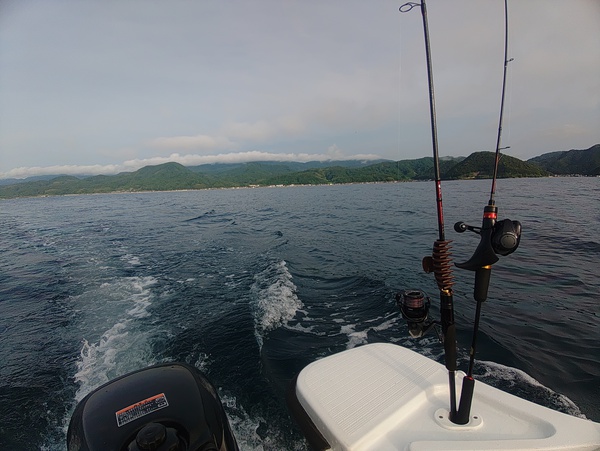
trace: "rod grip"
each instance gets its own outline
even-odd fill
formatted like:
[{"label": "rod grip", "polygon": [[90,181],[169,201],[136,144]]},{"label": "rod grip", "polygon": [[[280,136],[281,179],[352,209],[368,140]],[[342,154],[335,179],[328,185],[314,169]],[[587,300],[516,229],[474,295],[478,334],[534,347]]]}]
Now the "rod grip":
[{"label": "rod grip", "polygon": [[446,333],[444,335],[445,364],[448,371],[456,371],[457,367],[457,357],[456,334],[456,328],[454,324],[448,326]]},{"label": "rod grip", "polygon": [[454,321],[453,294],[441,292],[440,295],[440,312],[444,342],[445,360],[445,366],[450,371],[456,371],[457,365],[456,327]]},{"label": "rod grip", "polygon": [[491,265],[480,267],[481,268],[476,269],[475,277],[474,290],[474,299],[478,302],[484,302],[487,298],[488,291],[491,275]]}]

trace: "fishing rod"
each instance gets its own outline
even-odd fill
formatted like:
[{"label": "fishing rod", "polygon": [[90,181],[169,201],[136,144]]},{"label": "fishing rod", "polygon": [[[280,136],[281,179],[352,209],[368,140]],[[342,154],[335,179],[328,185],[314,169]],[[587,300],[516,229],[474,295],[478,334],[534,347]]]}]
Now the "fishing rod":
[{"label": "fishing rod", "polygon": [[507,0],[504,0],[504,22],[505,27],[504,32],[504,62],[502,87],[500,109],[497,136],[495,153],[494,168],[490,193],[490,198],[488,204],[495,204],[496,183],[500,157],[500,150],[509,149],[510,145],[501,149],[501,142],[503,119],[505,100],[506,84],[508,64],[514,60],[513,58],[508,59],[508,36],[509,32],[508,19],[508,7]]},{"label": "fishing rod", "polygon": [[[480,235],[480,242],[473,255],[467,262],[454,264],[459,268],[475,271],[474,298],[477,302],[468,373],[463,379],[460,403],[457,410],[456,405],[455,372],[456,368],[456,331],[454,321],[454,312],[452,287],[453,283],[450,252],[450,241],[445,239],[436,121],[431,57],[426,6],[425,0],[420,3],[409,2],[400,7],[400,12],[406,13],[418,5],[422,13],[428,76],[430,112],[436,192],[436,199],[438,223],[438,239],[434,243],[432,255],[423,259],[423,267],[426,272],[433,272],[440,292],[440,310],[446,367],[449,373],[450,385],[450,421],[456,424],[467,424],[470,420],[470,411],[474,389],[473,368],[482,304],[486,300],[491,276],[491,266],[499,260],[496,254],[507,255],[515,251],[519,245],[521,233],[521,224],[517,221],[505,220],[497,221],[498,209],[495,202],[496,183],[500,158],[502,126],[506,87],[507,65],[513,60],[508,58],[508,0],[504,0],[505,33],[504,50],[504,68],[499,120],[492,185],[488,204],[484,207],[482,227],[474,227],[462,222],[457,222],[454,226],[455,231],[461,233],[468,230]],[[398,300],[403,317],[409,322],[409,330],[414,337],[421,335],[434,326],[435,322],[425,323],[429,303],[423,293],[411,291],[403,293]]]},{"label": "fishing rod", "polygon": [[[420,7],[423,23],[429,93],[430,119],[433,154],[438,231],[438,239],[434,242],[432,255],[423,258],[423,269],[428,273],[433,272],[439,289],[441,326],[442,330],[441,338],[444,346],[445,363],[449,377],[450,401],[450,420],[454,422],[457,415],[456,400],[455,375],[457,363],[456,329],[454,321],[453,281],[450,248],[450,241],[446,240],[445,233],[438,145],[433,74],[427,14],[426,1],[422,0],[421,3],[408,2],[400,7],[400,12],[405,13],[417,6]],[[418,296],[413,292],[405,293],[399,300],[403,317],[411,323],[419,313],[426,318],[426,310],[429,304],[423,301],[424,296]],[[422,334],[426,332],[434,323],[430,323],[423,329]],[[416,300],[421,298],[421,303]],[[418,335],[410,333],[414,336]]]},{"label": "fishing rod", "polygon": [[507,71],[508,65],[513,59],[508,59],[508,0],[504,0],[504,63],[502,89],[492,182],[488,204],[484,208],[481,228],[470,226],[463,222],[457,222],[454,226],[455,231],[462,233],[468,230],[480,235],[480,242],[471,258],[467,262],[454,264],[459,268],[475,272],[474,290],[473,295],[476,302],[476,308],[468,371],[463,380],[460,403],[455,423],[464,424],[469,422],[470,412],[475,382],[473,376],[473,371],[482,305],[487,298],[491,274],[491,266],[499,260],[497,254],[504,256],[508,255],[516,250],[519,244],[521,235],[521,224],[517,221],[512,221],[508,219],[497,221],[498,208],[495,201],[496,186],[500,157],[503,116],[505,100]]}]

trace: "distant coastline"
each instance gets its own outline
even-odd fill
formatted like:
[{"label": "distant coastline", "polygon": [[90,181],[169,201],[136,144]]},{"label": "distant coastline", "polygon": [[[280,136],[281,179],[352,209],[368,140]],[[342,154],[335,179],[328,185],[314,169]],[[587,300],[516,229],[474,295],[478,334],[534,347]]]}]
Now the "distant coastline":
[{"label": "distant coastline", "polygon": [[[434,179],[433,158],[426,157],[418,159],[397,161],[359,162],[354,160],[304,163],[260,162],[236,164],[205,165],[189,167],[173,162],[144,167],[136,171],[114,175],[82,176],[59,175],[33,179],[0,181],[0,199],[66,195],[199,190],[204,189],[224,189],[321,185],[337,185],[341,184],[422,181]],[[546,177],[553,176],[600,176],[600,143],[588,149],[549,153],[525,161],[506,155],[501,156],[498,171],[498,178]],[[466,157],[447,157],[440,161],[441,180],[491,179],[495,157],[493,152],[476,152]]]}]

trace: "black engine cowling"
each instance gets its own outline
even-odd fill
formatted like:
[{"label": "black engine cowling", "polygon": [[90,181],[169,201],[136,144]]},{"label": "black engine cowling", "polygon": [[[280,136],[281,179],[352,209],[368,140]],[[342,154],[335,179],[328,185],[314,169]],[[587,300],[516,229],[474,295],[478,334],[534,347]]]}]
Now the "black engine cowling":
[{"label": "black engine cowling", "polygon": [[68,451],[136,451],[140,450],[171,451],[237,451],[238,447],[220,400],[213,386],[198,369],[182,363],[171,363],[158,365],[124,375],[98,388],[86,396],[77,406],[71,418],[67,435]]}]

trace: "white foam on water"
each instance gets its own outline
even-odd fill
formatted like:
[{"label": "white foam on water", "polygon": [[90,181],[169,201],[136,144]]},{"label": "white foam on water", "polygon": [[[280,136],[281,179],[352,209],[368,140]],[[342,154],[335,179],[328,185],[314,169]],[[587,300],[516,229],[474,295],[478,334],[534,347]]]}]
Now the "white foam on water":
[{"label": "white foam on water", "polygon": [[[234,436],[240,449],[246,451],[264,451],[289,449],[289,445],[285,445],[280,431],[275,429],[263,418],[259,416],[254,418],[239,404],[235,396],[220,392],[219,395],[225,410]],[[307,449],[303,443],[296,443],[293,449],[299,451]]]},{"label": "white foam on water", "polygon": [[197,369],[203,372],[207,372],[208,369],[210,364],[210,356],[207,354],[203,352],[199,353],[197,360],[192,364],[197,368]]},{"label": "white foam on water", "polygon": [[251,419],[248,414],[242,406],[238,406],[235,396],[220,394],[222,403],[226,411],[231,428],[240,449],[257,451],[262,450],[262,440],[257,431],[260,425],[260,420]]},{"label": "white foam on water", "polygon": [[[73,298],[73,302],[78,304],[78,311],[82,317],[82,328],[89,337],[83,338],[76,371],[73,378],[79,386],[76,392],[72,408],[90,392],[101,385],[121,375],[157,363],[152,359],[150,331],[144,331],[136,327],[136,321],[150,316],[149,308],[154,298],[151,288],[158,282],[154,277],[128,277],[115,279],[95,286],[90,285],[85,293]],[[61,450],[65,448],[64,442],[56,443],[54,439],[49,439],[40,449],[47,451]],[[62,423],[60,436],[66,437],[72,411],[65,413]],[[112,325],[103,332],[96,332],[104,323]],[[95,339],[91,336],[99,334],[99,338]],[[152,331],[153,337],[157,331]]]},{"label": "white foam on water", "polygon": [[[95,388],[122,374],[153,364],[150,342],[149,332],[134,327],[135,321],[151,315],[148,309],[152,305],[153,296],[151,288],[157,281],[152,277],[131,277],[118,279],[101,285],[97,293],[89,299],[96,305],[89,305],[89,309],[94,309],[94,315],[98,316],[103,312],[113,320],[114,324],[108,329],[96,340],[84,338],[74,378],[79,385],[75,396],[77,403]],[[82,311],[86,308],[84,304]]]},{"label": "white foam on water", "polygon": [[292,276],[288,270],[286,262],[282,260],[270,265],[263,271],[255,276],[255,280],[251,288],[252,298],[251,306],[253,310],[255,329],[255,335],[260,348],[262,349],[265,333],[287,324],[303,306],[296,293],[297,288],[292,280]]},{"label": "white foam on water", "polygon": [[[315,325],[305,326],[299,322],[295,324],[286,323],[286,327],[287,329],[303,333],[316,335],[319,336],[324,336],[328,334],[325,332],[320,332],[316,331],[316,327]],[[307,317],[306,317],[302,319],[305,321],[309,318]]]},{"label": "white foam on water", "polygon": [[356,323],[351,325],[345,325],[340,328],[340,333],[348,336],[348,341],[346,347],[348,349],[350,349],[368,342],[368,329],[361,331],[355,331]]},{"label": "white foam on water", "polygon": [[[354,347],[368,343],[368,335],[370,331],[374,331],[378,332],[390,329],[390,328],[397,327],[398,319],[393,317],[392,318],[382,323],[367,327],[363,330],[356,330],[358,324],[352,324],[342,325],[340,328],[340,333],[347,335],[348,339],[346,347],[348,349],[354,348]],[[368,322],[377,322],[381,320],[381,318],[379,318]]]},{"label": "white foam on water", "polygon": [[398,328],[398,325],[399,321],[397,316],[396,316],[378,325],[372,327],[373,330],[377,331],[381,331],[388,330],[394,328]]},{"label": "white foam on water", "polygon": [[499,380],[507,382],[512,386],[526,386],[535,387],[543,392],[545,399],[550,400],[555,407],[567,412],[572,415],[582,418],[587,418],[575,403],[567,397],[552,390],[541,383],[523,371],[516,368],[509,367],[492,361],[478,361],[478,366],[484,369],[486,372],[479,377],[488,377],[494,380]]},{"label": "white foam on water", "polygon": [[139,257],[129,254],[127,254],[123,256],[122,255],[121,260],[124,261],[133,266],[141,265],[141,263]]}]

